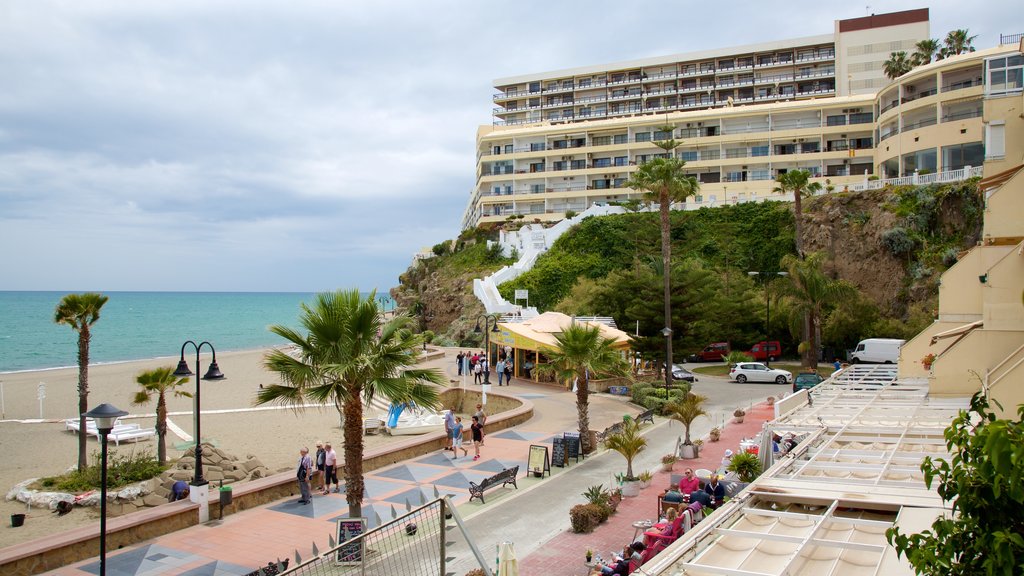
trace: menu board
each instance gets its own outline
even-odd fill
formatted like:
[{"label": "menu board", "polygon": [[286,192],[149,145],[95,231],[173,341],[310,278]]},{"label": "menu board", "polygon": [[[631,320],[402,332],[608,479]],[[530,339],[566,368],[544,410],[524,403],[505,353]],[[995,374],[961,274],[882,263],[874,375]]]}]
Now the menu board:
[{"label": "menu board", "polygon": [[543,477],[546,472],[550,476],[550,466],[547,447],[542,445],[531,445],[529,450],[528,467],[528,474],[532,474],[538,477]]},{"label": "menu board", "polygon": [[551,464],[556,466],[563,467],[566,465],[566,454],[565,450],[566,446],[564,437],[554,437],[552,441],[553,443],[551,460]]},{"label": "menu board", "polygon": [[[360,518],[341,518],[337,520],[337,539],[339,543],[344,543],[365,533],[367,525],[367,520],[364,516]],[[336,552],[336,562],[340,565],[357,565],[362,563],[363,557],[363,540],[359,539],[340,546]]]},{"label": "menu board", "polygon": [[565,432],[563,435],[566,447],[566,463],[570,457],[574,459],[578,463],[581,455],[580,444],[580,437],[578,432]]}]

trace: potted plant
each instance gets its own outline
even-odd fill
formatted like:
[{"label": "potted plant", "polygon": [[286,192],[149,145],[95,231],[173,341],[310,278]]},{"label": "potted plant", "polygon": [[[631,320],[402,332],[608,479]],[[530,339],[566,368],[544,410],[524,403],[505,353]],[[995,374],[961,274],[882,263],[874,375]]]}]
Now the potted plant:
[{"label": "potted plant", "polygon": [[707,414],[703,407],[704,402],[708,399],[701,395],[689,393],[681,401],[671,403],[666,406],[666,410],[670,418],[678,421],[683,424],[685,432],[683,444],[681,448],[681,455],[684,459],[696,457],[696,451],[693,447],[693,443],[690,437],[690,430],[691,426],[696,419]]},{"label": "potted plant", "polygon": [[625,458],[627,465],[625,477],[622,484],[622,494],[627,497],[639,495],[640,485],[639,479],[633,473],[632,464],[635,457],[647,447],[647,440],[638,433],[640,429],[638,423],[632,419],[623,423],[621,431],[608,436],[605,441],[605,446],[617,452]]},{"label": "potted plant", "polygon": [[667,472],[671,472],[675,463],[678,459],[676,455],[672,454],[668,454],[661,458],[661,462],[663,466],[663,471]]},{"label": "potted plant", "polygon": [[703,440],[699,439],[695,439],[692,444],[694,449],[695,458],[699,458],[699,453],[704,444]]},{"label": "potted plant", "polygon": [[713,427],[709,433],[709,437],[712,442],[719,442],[721,434],[721,429],[718,427]]},{"label": "potted plant", "polygon": [[930,370],[932,365],[936,359],[936,355],[934,353],[930,353],[923,357],[921,361],[923,366],[926,370]]},{"label": "potted plant", "polygon": [[737,408],[733,413],[737,423],[743,423],[746,412],[741,408]]},{"label": "potted plant", "polygon": [[734,472],[738,475],[741,482],[751,482],[757,478],[761,472],[761,463],[757,455],[747,452],[739,452],[733,456],[730,463],[726,469],[730,472]]},{"label": "potted plant", "polygon": [[645,470],[638,475],[638,479],[640,480],[640,488],[644,489],[650,486],[653,478],[653,474],[649,471]]},{"label": "potted plant", "polygon": [[593,555],[593,551],[592,550],[588,548],[586,551],[586,555],[585,557],[588,564],[592,562]]}]

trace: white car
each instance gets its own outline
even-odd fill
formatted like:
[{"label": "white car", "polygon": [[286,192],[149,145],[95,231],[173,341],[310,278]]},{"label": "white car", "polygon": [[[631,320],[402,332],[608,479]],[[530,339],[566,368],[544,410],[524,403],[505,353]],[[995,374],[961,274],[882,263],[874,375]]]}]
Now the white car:
[{"label": "white car", "polygon": [[729,375],[730,379],[740,383],[751,382],[773,382],[779,384],[784,384],[792,382],[792,374],[788,371],[776,369],[772,369],[762,363],[748,362],[735,364],[731,367]]}]

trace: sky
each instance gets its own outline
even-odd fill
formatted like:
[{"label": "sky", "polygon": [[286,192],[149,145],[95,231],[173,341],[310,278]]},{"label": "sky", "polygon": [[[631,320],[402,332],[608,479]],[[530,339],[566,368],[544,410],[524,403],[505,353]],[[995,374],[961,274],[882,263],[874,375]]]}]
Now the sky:
[{"label": "sky", "polygon": [[420,1],[95,0],[0,0],[0,290],[291,291],[391,288],[419,249],[457,236],[475,176],[475,136],[478,126],[491,124],[493,79],[551,70],[828,33],[837,19],[929,6],[933,38],[955,28],[969,28],[979,49],[996,45],[1000,34],[1024,32],[1024,19],[1016,1],[897,1],[862,4],[795,0],[782,3],[735,1],[728,3],[655,1]]}]

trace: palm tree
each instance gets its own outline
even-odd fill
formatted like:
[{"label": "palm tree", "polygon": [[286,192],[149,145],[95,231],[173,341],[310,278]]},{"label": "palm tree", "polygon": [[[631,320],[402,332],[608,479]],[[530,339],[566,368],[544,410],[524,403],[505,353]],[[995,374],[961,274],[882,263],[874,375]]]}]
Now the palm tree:
[{"label": "palm tree", "polygon": [[787,254],[780,264],[789,271],[788,280],[780,290],[780,296],[786,299],[789,305],[790,314],[794,315],[794,319],[802,317],[806,319],[805,326],[810,328],[807,331],[803,365],[816,371],[818,358],[818,337],[825,307],[854,297],[857,292],[856,288],[845,281],[831,279],[823,272],[824,257],[823,253],[811,253],[804,260]]},{"label": "palm tree", "polygon": [[617,452],[625,458],[627,462],[626,479],[631,481],[636,479],[633,473],[632,465],[634,458],[646,448],[648,440],[639,434],[639,425],[637,421],[633,420],[628,420],[623,426],[621,432],[609,435],[605,440],[606,447]]},{"label": "palm tree", "polygon": [[364,299],[357,290],[318,294],[312,306],[303,304],[300,322],[306,334],[281,325],[270,326],[270,330],[295,346],[295,351],[275,350],[267,354],[264,363],[269,370],[278,374],[283,383],[263,387],[257,395],[256,404],[273,402],[297,408],[307,402],[334,406],[342,420],[346,491],[350,517],[360,517],[363,491],[363,404],[380,395],[394,403],[414,403],[420,407],[437,408],[439,404],[437,390],[429,384],[443,384],[442,374],[436,369],[417,368],[422,340],[405,327],[413,321],[408,316],[397,315],[386,322],[373,292]]},{"label": "palm tree", "polygon": [[[695,177],[686,175],[684,169],[686,162],[679,158],[673,156],[671,152],[683,143],[671,138],[654,143],[665,152],[666,157],[655,158],[640,165],[626,184],[629,188],[647,191],[646,198],[657,201],[660,209],[660,216],[663,270],[667,271],[671,270],[671,234],[670,213],[671,203],[685,200],[699,189],[699,183]],[[671,289],[670,274],[666,272],[663,276],[664,319],[666,338],[666,366],[672,366],[671,303]],[[674,126],[664,126],[659,129],[671,135],[674,131]],[[666,386],[670,386],[671,374],[670,368],[666,375]]]},{"label": "palm tree", "polygon": [[177,388],[188,383],[188,378],[176,378],[173,373],[174,369],[170,367],[164,367],[142,372],[136,376],[136,382],[143,388],[135,393],[131,404],[140,405],[146,404],[151,401],[153,395],[157,395],[156,428],[158,439],[158,461],[161,466],[166,463],[166,447],[165,443],[167,426],[167,416],[166,395],[169,393],[176,397],[192,397],[191,393]]},{"label": "palm tree", "polygon": [[913,67],[912,63],[904,50],[897,52],[892,52],[889,59],[884,63],[883,70],[886,76],[890,79],[895,79],[909,72]]},{"label": "palm tree", "polygon": [[693,445],[690,436],[690,429],[693,422],[698,418],[707,414],[703,407],[708,397],[702,395],[691,393],[684,397],[681,401],[668,404],[665,409],[669,417],[680,422],[684,427],[685,432],[683,445]]},{"label": "palm tree", "polygon": [[927,39],[919,41],[915,45],[915,51],[911,57],[911,62],[913,66],[919,66],[931,63],[933,59],[941,59],[939,52],[941,46],[938,40],[932,39]]},{"label": "palm tree", "polygon": [[822,185],[817,182],[810,182],[811,173],[806,170],[792,170],[778,175],[776,182],[780,185],[773,189],[773,192],[782,194],[793,193],[794,200],[795,232],[795,246],[797,254],[802,257],[803,253],[802,246],[802,198],[822,190]]},{"label": "palm tree", "polygon": [[613,347],[614,340],[601,336],[599,327],[575,322],[555,336],[557,348],[544,351],[549,363],[538,367],[542,373],[554,374],[559,380],[567,382],[576,382],[578,425],[583,453],[589,453],[592,449],[589,433],[589,397],[588,382],[590,375],[605,375],[624,376],[629,373],[629,363],[621,353]]},{"label": "palm tree", "polygon": [[58,324],[67,324],[78,333],[78,360],[79,376],[78,383],[79,405],[79,431],[78,470],[82,472],[87,466],[87,458],[86,449],[88,433],[84,413],[88,411],[88,371],[91,334],[91,327],[100,319],[100,310],[107,301],[109,297],[96,293],[85,293],[81,294],[67,294],[55,308],[54,322]]},{"label": "palm tree", "polygon": [[972,44],[977,37],[977,35],[970,36],[968,29],[959,29],[948,32],[943,42],[943,46],[940,53],[945,57],[962,54],[968,52],[976,51]]}]

